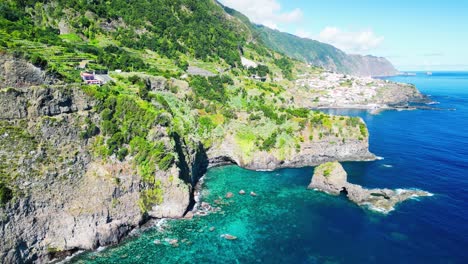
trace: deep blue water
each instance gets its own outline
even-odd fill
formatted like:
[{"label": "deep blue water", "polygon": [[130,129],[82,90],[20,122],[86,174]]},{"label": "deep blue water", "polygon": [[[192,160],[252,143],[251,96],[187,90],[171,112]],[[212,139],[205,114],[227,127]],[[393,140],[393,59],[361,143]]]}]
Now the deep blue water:
[{"label": "deep blue water", "polygon": [[[331,111],[338,114],[358,115],[364,118],[370,131],[370,150],[385,159],[379,161],[359,163],[352,162],[344,164],[350,181],[367,187],[418,188],[432,192],[434,196],[404,203],[388,215],[377,214],[361,208],[344,199],[305,189],[310,180],[314,168],[288,169],[272,172],[252,172],[233,166],[211,169],[206,176],[205,200],[212,203],[230,191],[237,194],[220,206],[223,212],[191,220],[169,221],[165,232],[150,231],[119,246],[97,253],[88,253],[77,260],[82,263],[417,263],[468,263],[468,73],[446,73],[420,74],[416,76],[389,78],[395,81],[413,83],[424,93],[429,94],[433,100],[439,102],[436,106],[443,109],[457,109],[453,111],[443,110],[387,111],[377,115],[371,115],[364,111]],[[180,247],[153,244],[154,239],[178,238]],[[257,197],[237,195],[240,189],[257,192]],[[234,241],[227,241],[219,236],[225,232],[239,237]],[[217,229],[210,232],[212,226]]]}]

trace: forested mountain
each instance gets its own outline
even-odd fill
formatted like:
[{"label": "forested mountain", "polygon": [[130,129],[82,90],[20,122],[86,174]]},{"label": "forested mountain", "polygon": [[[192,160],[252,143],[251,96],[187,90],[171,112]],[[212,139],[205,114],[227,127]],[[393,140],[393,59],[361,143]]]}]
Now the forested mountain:
[{"label": "forested mountain", "polygon": [[249,24],[255,38],[266,46],[276,51],[287,55],[293,58],[333,71],[348,74],[363,76],[388,76],[398,74],[398,72],[390,62],[386,59],[372,56],[350,55],[331,45],[307,38],[301,38],[294,35],[269,28],[265,26],[251,23],[247,17],[233,9],[225,7],[226,12],[242,20],[247,26]]}]

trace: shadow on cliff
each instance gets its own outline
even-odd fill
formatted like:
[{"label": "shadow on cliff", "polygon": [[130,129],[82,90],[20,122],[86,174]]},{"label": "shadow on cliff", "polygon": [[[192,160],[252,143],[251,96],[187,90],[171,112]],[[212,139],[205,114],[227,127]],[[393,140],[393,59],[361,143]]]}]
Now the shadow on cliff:
[{"label": "shadow on cliff", "polygon": [[[174,140],[175,144],[175,149],[177,153],[178,157],[177,165],[180,169],[180,173],[179,178],[185,182],[186,184],[190,185],[190,202],[186,212],[192,210],[195,204],[194,195],[194,191],[195,187],[199,180],[207,171],[209,163],[209,160],[205,149],[201,143],[198,143],[194,149],[188,148],[186,143],[184,139],[179,136],[181,135],[174,133],[171,135]],[[193,153],[188,153],[189,150]]]}]

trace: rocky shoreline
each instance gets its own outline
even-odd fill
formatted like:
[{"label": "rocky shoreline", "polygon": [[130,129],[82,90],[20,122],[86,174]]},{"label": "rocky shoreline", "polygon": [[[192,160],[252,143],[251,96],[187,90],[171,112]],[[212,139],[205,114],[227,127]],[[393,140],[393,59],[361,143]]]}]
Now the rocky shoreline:
[{"label": "rocky shoreline", "polygon": [[[195,198],[193,188],[208,167],[229,164],[236,164],[242,167],[255,170],[271,170],[287,167],[311,166],[332,160],[367,160],[376,158],[368,151],[368,139],[355,139],[331,145],[326,137],[321,141],[307,143],[294,155],[286,159],[279,159],[266,151],[255,153],[253,160],[246,161],[236,149],[235,142],[227,140],[221,145],[205,149],[197,144],[188,144],[180,140],[179,160],[184,163],[174,164],[167,172],[157,171],[155,178],[160,179],[164,190],[162,203],[154,206],[145,214],[141,214],[138,201],[141,188],[141,179],[133,167],[130,159],[120,161],[115,158],[104,160],[94,160],[91,151],[94,140],[79,137],[87,120],[98,120],[99,116],[92,109],[93,103],[79,87],[74,85],[65,87],[28,87],[2,90],[0,100],[0,119],[8,129],[23,130],[28,136],[23,139],[9,139],[14,134],[7,132],[3,150],[19,160],[9,158],[13,169],[22,173],[16,180],[22,194],[18,200],[0,208],[0,237],[0,259],[9,262],[30,262],[43,263],[56,259],[63,259],[81,250],[94,250],[100,247],[117,244],[153,218],[184,218]],[[43,146],[42,152],[37,153],[37,147],[27,145],[32,140]],[[48,168],[37,168],[37,164],[44,164],[43,157],[47,158]],[[197,212],[201,214],[211,209],[206,204],[204,209]],[[167,136],[162,128],[159,132],[163,140]],[[20,159],[25,153],[32,153],[28,159]]]},{"label": "rocky shoreline", "polygon": [[386,214],[394,210],[396,205],[406,200],[419,197],[432,196],[432,194],[421,190],[411,189],[398,189],[394,190],[388,189],[368,189],[356,184],[352,184],[347,181],[347,174],[339,162],[328,162],[316,167],[310,184],[307,188],[324,192],[335,196],[342,195],[346,196],[350,201],[374,211]]}]

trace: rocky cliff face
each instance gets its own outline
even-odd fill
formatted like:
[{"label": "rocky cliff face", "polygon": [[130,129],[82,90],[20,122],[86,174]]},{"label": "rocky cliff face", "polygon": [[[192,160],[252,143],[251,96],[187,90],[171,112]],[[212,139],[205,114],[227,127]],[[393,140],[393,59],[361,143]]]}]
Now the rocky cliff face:
[{"label": "rocky cliff face", "polygon": [[0,103],[2,128],[4,131],[2,141],[2,174],[2,179],[15,193],[15,198],[0,210],[1,219],[0,240],[1,247],[0,258],[7,262],[15,262],[44,261],[58,252],[79,249],[91,249],[97,246],[117,242],[133,227],[137,226],[141,219],[140,211],[137,205],[139,185],[139,178],[128,163],[108,162],[94,160],[91,152],[91,142],[79,136],[84,126],[88,126],[87,120],[97,118],[91,110],[93,103],[78,87],[63,87],[59,89],[34,87],[17,89],[8,89],[1,92]]},{"label": "rocky cliff face", "polygon": [[349,139],[344,142],[340,139],[329,137],[322,139],[324,140],[302,143],[299,149],[282,157],[275,151],[256,151],[250,155],[250,158],[246,158],[235,142],[227,136],[225,141],[219,146],[208,151],[208,156],[212,165],[235,163],[242,167],[254,170],[273,170],[283,168],[314,166],[326,162],[335,160],[344,161],[359,161],[374,160],[376,156],[368,151],[368,139],[358,140],[360,139]]},{"label": "rocky cliff face", "polygon": [[[7,190],[11,200],[5,202],[3,195],[0,205],[0,260],[5,263],[46,262],[51,258],[63,256],[79,249],[94,249],[100,246],[118,243],[129,231],[143,223],[150,217],[182,217],[186,211],[191,200],[191,180],[196,180],[199,174],[204,172],[200,165],[205,163],[206,157],[188,144],[182,143],[180,157],[185,165],[175,164],[167,171],[158,171],[154,178],[160,181],[164,190],[162,203],[152,207],[147,214],[143,214],[139,204],[142,181],[132,162],[132,156],[121,162],[112,157],[103,161],[94,154],[95,139],[91,136],[99,133],[100,116],[94,110],[95,101],[87,95],[79,85],[59,86],[44,85],[50,78],[38,69],[24,61],[3,57],[0,75],[4,76],[0,85],[0,183],[2,190]],[[172,141],[165,130],[161,128],[160,135]]]},{"label": "rocky cliff face", "polygon": [[[121,162],[113,158],[106,160],[97,159],[93,154],[93,139],[83,138],[82,132],[94,122],[98,123],[99,116],[91,109],[94,103],[79,87],[34,87],[0,90],[0,108],[1,178],[15,194],[13,200],[0,207],[0,259],[7,263],[36,261],[44,262],[61,254],[67,254],[79,249],[94,249],[99,246],[118,243],[129,231],[143,223],[148,217],[141,212],[139,204],[140,193],[142,189],[140,177],[129,158]],[[168,217],[182,217],[186,211],[191,200],[191,184],[181,179],[184,177],[189,179],[198,174],[198,168],[194,165],[197,161],[197,150],[191,150],[189,146],[184,146],[185,153],[180,154],[184,157],[185,167],[175,165],[166,172],[158,171],[155,177],[161,181],[164,191],[162,203],[148,211],[148,216],[157,218]]]},{"label": "rocky cliff face", "polygon": [[0,87],[26,87],[31,85],[50,84],[59,81],[46,74],[39,68],[23,60],[17,59],[9,55],[3,54],[0,50]]},{"label": "rocky cliff face", "polygon": [[347,59],[344,63],[349,70],[349,73],[354,75],[361,76],[370,76],[374,77],[391,76],[399,75],[399,71],[392,65],[392,63],[385,58],[381,57],[370,56],[370,55],[365,56],[361,55],[348,55]]}]

